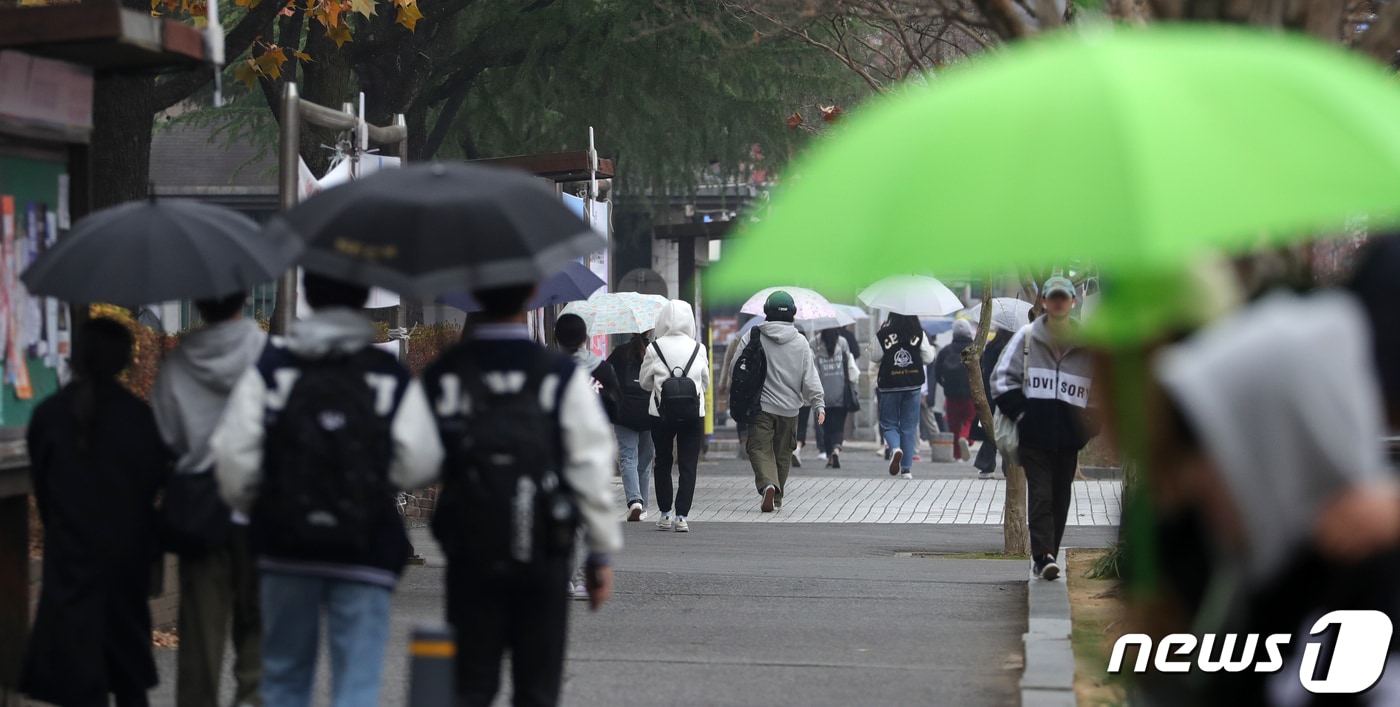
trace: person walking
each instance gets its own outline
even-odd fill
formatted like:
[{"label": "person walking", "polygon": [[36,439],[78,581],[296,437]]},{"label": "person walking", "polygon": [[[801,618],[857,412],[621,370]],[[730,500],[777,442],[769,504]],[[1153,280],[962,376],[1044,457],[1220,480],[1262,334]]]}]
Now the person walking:
[{"label": "person walking", "polygon": [[589,336],[586,323],[577,315],[569,313],[561,315],[555,322],[555,340],[561,351],[570,356],[579,367],[591,376],[595,391],[599,396],[610,421],[616,419],[620,395],[620,387],[617,375],[612,365],[596,354],[586,346]]},{"label": "person walking", "polygon": [[1087,417],[1092,387],[1092,362],[1089,352],[1073,343],[1077,324],[1070,316],[1076,301],[1075,288],[1069,279],[1057,276],[1046,280],[1041,294],[1045,314],[1010,338],[993,374],[991,395],[1001,412],[1017,422],[1019,441],[1017,456],[1026,473],[1028,492],[1028,519],[1035,576],[1054,581],[1060,573],[1057,559],[1072,497],[1072,486],[1078,464],[1078,453],[1093,436]]},{"label": "person walking", "polygon": [[[993,478],[996,470],[998,453],[994,436],[982,427],[980,417],[975,416],[973,429],[969,436],[976,438],[980,437],[981,443],[974,461],[974,466],[978,471],[978,478],[984,480]],[[983,390],[990,401],[992,397],[991,376],[1009,340],[1014,336],[1015,332],[999,328],[994,330],[994,336],[987,342],[980,360],[983,383]],[[1002,469],[1004,476],[1009,460],[1006,455],[1002,454]]]},{"label": "person walking", "polygon": [[841,336],[838,329],[827,329],[822,331],[814,348],[814,360],[821,381],[826,412],[826,418],[822,425],[822,451],[827,461],[826,468],[841,469],[840,456],[848,410],[854,402],[859,379],[859,371],[845,338]]},{"label": "person walking", "polygon": [[[182,336],[178,347],[166,356],[152,389],[151,403],[164,443],[177,458],[167,502],[175,500],[177,484],[184,482],[191,497],[183,498],[187,512],[213,508],[222,518],[190,518],[181,528],[193,528],[205,522],[203,537],[189,540],[178,554],[180,595],[178,619],[180,646],[177,656],[176,707],[200,707],[219,704],[226,642],[233,646],[234,705],[262,705],[259,689],[262,657],[262,634],[256,565],[249,543],[247,515],[230,511],[218,497],[214,474],[214,455],[209,443],[235,384],[256,362],[268,339],[257,323],[242,317],[247,294],[240,292],[224,298],[194,302],[205,326]],[[166,516],[183,511],[179,508],[166,508]]]},{"label": "person walking", "polygon": [[640,381],[642,366],[649,343],[648,333],[634,334],[627,344],[619,348],[609,356],[608,362],[614,369],[619,380],[620,392],[618,411],[614,426],[617,440],[628,522],[645,521],[655,454],[655,447],[651,436],[650,393],[641,387]]},{"label": "person walking", "polygon": [[332,672],[332,707],[369,707],[378,703],[389,626],[391,594],[410,555],[409,539],[394,504],[395,491],[423,487],[436,476],[444,454],[423,389],[392,356],[373,347],[375,328],[360,310],[368,299],[368,288],[309,273],[303,277],[304,294],[314,313],[294,323],[285,341],[274,341],[234,387],[224,418],[212,440],[221,495],[231,508],[251,515],[250,533],[259,568],[264,640],[261,691],[266,707],[310,706],[324,610]]},{"label": "person walking", "polygon": [[973,344],[974,327],[968,319],[956,319],[953,324],[953,341],[938,352],[927,373],[931,387],[935,384],[943,388],[946,417],[950,430],[954,436],[955,459],[964,462],[972,462],[969,439],[972,422],[977,415],[967,368],[962,361],[963,352]]},{"label": "person walking", "polygon": [[485,707],[495,702],[504,654],[510,652],[515,706],[544,707],[558,704],[566,653],[569,604],[568,581],[574,569],[572,557],[580,525],[587,547],[585,582],[594,611],[605,603],[611,591],[610,554],[621,549],[622,539],[610,487],[616,461],[616,444],[593,382],[573,362],[530,341],[525,308],[535,289],[526,285],[473,292],[483,311],[462,342],[429,367],[422,377],[448,454],[432,529],[447,557],[446,617],[456,632],[456,706]]},{"label": "person walking", "polygon": [[912,466],[918,446],[919,438],[921,392],[926,384],[926,366],[934,360],[935,351],[917,317],[892,313],[882,328],[877,332],[876,341],[881,357],[878,379],[878,392],[881,433],[888,448],[889,474],[912,480]]},{"label": "person walking", "polygon": [[74,363],[76,380],[37,406],[27,430],[31,482],[44,530],[44,559],[38,608],[27,646],[19,690],[35,700],[61,705],[107,705],[111,694],[119,707],[145,707],[148,690],[158,682],[152,649],[149,598],[152,562],[158,559],[156,500],[170,462],[150,408],[118,384],[117,377],[131,360],[133,337],[126,327],[112,319],[91,319],[81,331],[83,344]]},{"label": "person walking", "polygon": [[[657,500],[661,515],[656,527],[661,530],[690,531],[688,517],[693,500],[699,456],[704,439],[705,393],[709,388],[710,374],[705,347],[697,341],[694,312],[690,304],[681,300],[672,300],[660,313],[655,328],[656,339],[646,351],[639,381],[641,387],[651,393],[649,411],[652,418],[652,436],[656,454],[654,476]],[[679,472],[679,486],[673,491],[671,470],[674,464]]]},{"label": "person walking", "polygon": [[824,392],[811,346],[794,325],[797,309],[791,294],[777,290],[766,300],[764,310],[767,321],[746,334],[737,345],[743,350],[757,335],[767,362],[766,375],[760,396],[760,411],[751,424],[747,447],[758,493],[762,496],[761,512],[771,512],[782,507],[796,441],[797,416],[802,407],[810,406],[816,414],[817,425],[825,424],[827,418]]}]

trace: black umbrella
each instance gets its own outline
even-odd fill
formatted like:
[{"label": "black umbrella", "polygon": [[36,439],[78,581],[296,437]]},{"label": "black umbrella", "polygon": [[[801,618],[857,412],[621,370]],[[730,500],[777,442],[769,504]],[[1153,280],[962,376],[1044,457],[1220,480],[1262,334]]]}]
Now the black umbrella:
[{"label": "black umbrella", "polygon": [[273,280],[293,264],[304,246],[296,237],[265,233],[255,221],[230,209],[194,201],[170,200],[131,202],[95,212],[77,222],[72,232],[43,254],[20,276],[30,293],[79,303],[100,302],[134,305],[184,299],[201,299],[227,296]]},{"label": "black umbrella", "polygon": [[385,171],[320,193],[273,221],[269,228],[275,235],[294,231],[305,239],[308,247],[300,262],[307,270],[353,282],[421,296],[433,296],[474,289],[538,283],[560,271],[568,263],[606,247],[606,241],[564,205],[554,193],[525,172],[460,164],[432,164]]}]

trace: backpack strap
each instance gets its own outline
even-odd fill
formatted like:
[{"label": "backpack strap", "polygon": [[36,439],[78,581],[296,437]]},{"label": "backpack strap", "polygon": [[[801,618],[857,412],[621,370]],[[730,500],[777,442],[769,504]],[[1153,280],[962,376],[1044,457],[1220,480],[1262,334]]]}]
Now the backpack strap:
[{"label": "backpack strap", "polygon": [[[475,355],[469,347],[462,347],[459,369],[465,391],[471,398],[474,411],[478,401],[486,401],[497,394],[485,384],[484,373],[477,364]],[[547,351],[542,350],[536,355],[535,360],[526,373],[526,377],[520,392],[538,397],[544,381],[548,376],[554,373],[554,361]],[[562,380],[561,389],[551,414],[557,418],[559,403],[562,398]]]},{"label": "backpack strap", "polygon": [[697,357],[700,350],[700,345],[697,343],[684,369],[682,370],[681,377],[688,377],[689,372]]},{"label": "backpack strap", "polygon": [[[1032,331],[1027,330],[1023,350],[1022,373],[1023,387],[1024,385],[1024,380],[1028,370],[1028,360],[1031,348]],[[1027,325],[1029,329],[1031,325]]]},{"label": "backpack strap", "polygon": [[668,374],[672,370],[669,363],[662,352],[661,348],[659,346],[659,342],[653,342],[651,345],[657,355],[663,364],[667,368]]}]

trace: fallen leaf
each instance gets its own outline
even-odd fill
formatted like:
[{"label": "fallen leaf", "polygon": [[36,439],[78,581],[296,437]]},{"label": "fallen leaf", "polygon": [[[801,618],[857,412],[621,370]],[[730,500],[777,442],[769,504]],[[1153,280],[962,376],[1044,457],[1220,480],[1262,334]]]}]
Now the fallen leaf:
[{"label": "fallen leaf", "polygon": [[795,112],[786,119],[787,126],[791,129],[795,130],[805,122],[802,116],[797,112]]},{"label": "fallen leaf", "polygon": [[834,106],[826,106],[821,108],[822,116],[823,120],[828,123],[833,123],[840,117],[843,111],[840,106],[832,105]]},{"label": "fallen leaf", "polygon": [[411,4],[399,8],[396,22],[411,31],[415,30],[417,21],[423,19],[423,16],[416,4]]}]

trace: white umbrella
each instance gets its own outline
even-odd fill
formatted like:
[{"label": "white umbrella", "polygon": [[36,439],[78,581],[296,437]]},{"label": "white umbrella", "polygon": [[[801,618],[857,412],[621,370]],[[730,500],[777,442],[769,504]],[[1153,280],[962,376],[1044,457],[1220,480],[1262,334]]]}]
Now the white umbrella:
[{"label": "white umbrella", "polygon": [[745,303],[740,311],[749,314],[759,315],[764,313],[764,305],[771,294],[776,291],[784,291],[793,298],[797,308],[795,320],[837,319],[837,312],[828,300],[818,293],[809,289],[797,287],[771,287],[758,292]]},{"label": "white umbrella", "polygon": [[669,301],[666,297],[629,292],[616,293],[596,293],[587,300],[570,302],[560,314],[574,314],[582,318],[588,326],[589,335],[640,333],[653,329],[659,315]]},{"label": "white umbrella", "polygon": [[805,322],[811,331],[819,332],[826,329],[839,328],[855,324],[856,319],[839,306],[833,305],[836,312],[836,317],[826,317],[809,320]]},{"label": "white umbrella", "polygon": [[840,313],[844,313],[850,317],[854,321],[866,320],[870,318],[869,314],[862,308],[857,306],[840,304],[834,304],[831,306]]},{"label": "white umbrella", "polygon": [[907,315],[942,315],[951,313],[963,308],[963,304],[955,294],[936,278],[916,275],[901,275],[886,278],[868,287],[858,296],[859,300],[871,308]]},{"label": "white umbrella", "polygon": [[[1007,297],[993,298],[992,323],[994,329],[1000,329],[1013,332],[1018,331],[1029,322],[1028,316],[1032,308],[1032,304],[1015,298]],[[981,320],[981,303],[967,310],[963,313],[977,326]]]}]

